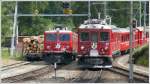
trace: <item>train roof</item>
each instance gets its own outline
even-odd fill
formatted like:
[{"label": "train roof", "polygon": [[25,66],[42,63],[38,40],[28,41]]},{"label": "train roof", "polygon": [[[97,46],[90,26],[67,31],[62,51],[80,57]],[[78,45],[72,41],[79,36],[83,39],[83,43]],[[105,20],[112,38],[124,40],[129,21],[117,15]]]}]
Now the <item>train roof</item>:
[{"label": "train roof", "polygon": [[[60,32],[63,33],[61,32],[66,33],[71,33],[73,31],[67,30],[59,30],[59,32]],[[53,33],[58,31],[56,30],[48,30],[50,31],[45,31],[45,33]]]},{"label": "train roof", "polygon": [[116,27],[115,25],[108,25],[96,24],[81,24],[79,27],[79,29],[111,29],[115,26]]},{"label": "train roof", "polygon": [[143,31],[144,29],[144,27],[136,27],[138,30]]},{"label": "train roof", "polygon": [[50,33],[59,32],[62,33],[60,32],[67,33],[71,33],[73,31],[68,30],[68,28],[64,26],[60,25],[54,25],[56,26],[52,29],[54,30],[45,31],[45,33]]},{"label": "train roof", "polygon": [[115,25],[112,25],[107,24],[106,20],[100,19],[91,19],[89,20],[85,20],[84,23],[79,26],[79,29],[111,29],[113,28],[111,27]]},{"label": "train roof", "polygon": [[130,32],[128,28],[113,28],[112,31],[115,32]]}]

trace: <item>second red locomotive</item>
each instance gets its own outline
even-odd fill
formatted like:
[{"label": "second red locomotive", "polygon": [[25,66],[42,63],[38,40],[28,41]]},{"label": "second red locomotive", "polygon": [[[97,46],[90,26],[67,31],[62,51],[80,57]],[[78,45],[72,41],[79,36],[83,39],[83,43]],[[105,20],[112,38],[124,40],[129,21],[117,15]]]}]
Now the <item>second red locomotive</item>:
[{"label": "second red locomotive", "polygon": [[77,34],[73,32],[66,29],[65,27],[61,26],[55,26],[57,27],[53,30],[49,31],[45,31],[44,34],[44,55],[43,57],[46,62],[55,63],[55,62],[58,63],[68,63],[74,60],[75,60],[75,59],[77,52],[78,42],[77,44],[78,40],[77,42],[78,39]]}]

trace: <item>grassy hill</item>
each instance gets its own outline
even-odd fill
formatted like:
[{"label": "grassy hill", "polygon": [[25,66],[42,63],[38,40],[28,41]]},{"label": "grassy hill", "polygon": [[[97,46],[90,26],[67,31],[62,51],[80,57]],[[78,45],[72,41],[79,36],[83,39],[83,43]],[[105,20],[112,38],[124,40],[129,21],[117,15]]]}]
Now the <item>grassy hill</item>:
[{"label": "grassy hill", "polygon": [[147,44],[143,46],[136,49],[133,55],[134,60],[135,58],[134,62],[135,64],[144,66],[148,67],[149,65],[149,44]]}]

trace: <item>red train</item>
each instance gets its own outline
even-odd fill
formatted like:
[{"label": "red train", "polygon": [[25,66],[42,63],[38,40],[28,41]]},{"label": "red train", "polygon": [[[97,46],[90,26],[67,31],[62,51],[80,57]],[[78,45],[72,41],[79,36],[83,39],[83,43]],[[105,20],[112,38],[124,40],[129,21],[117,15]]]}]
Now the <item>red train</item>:
[{"label": "red train", "polygon": [[52,63],[56,62],[57,63],[68,63],[74,60],[75,60],[77,52],[78,42],[78,38],[77,34],[73,32],[66,29],[65,27],[61,26],[56,26],[56,28],[54,30],[50,31],[45,31],[44,34],[44,55],[43,57],[45,61],[49,63],[49,62]]},{"label": "red train", "polygon": [[[118,56],[120,56],[120,54],[125,52],[128,51],[129,47],[129,40],[130,36],[129,32],[129,28],[119,28],[113,25],[109,24],[106,23],[107,20],[93,19],[89,20],[87,20],[83,23],[85,24],[81,24],[78,29],[78,64],[80,67],[93,68],[108,68],[112,67],[112,65],[113,57]],[[133,48],[140,46],[146,43],[147,43],[149,35],[147,34],[143,41],[142,36],[143,31],[142,28],[134,28],[133,35],[134,40],[133,41]]]}]

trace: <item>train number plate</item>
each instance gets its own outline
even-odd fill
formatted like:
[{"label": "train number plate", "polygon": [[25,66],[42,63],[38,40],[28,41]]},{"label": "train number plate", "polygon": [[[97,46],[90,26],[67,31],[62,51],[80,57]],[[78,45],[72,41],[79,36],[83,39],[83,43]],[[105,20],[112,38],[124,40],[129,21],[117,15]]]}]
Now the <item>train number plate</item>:
[{"label": "train number plate", "polygon": [[99,56],[98,51],[96,49],[92,49],[91,51],[90,49],[90,56]]}]

